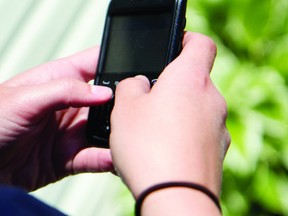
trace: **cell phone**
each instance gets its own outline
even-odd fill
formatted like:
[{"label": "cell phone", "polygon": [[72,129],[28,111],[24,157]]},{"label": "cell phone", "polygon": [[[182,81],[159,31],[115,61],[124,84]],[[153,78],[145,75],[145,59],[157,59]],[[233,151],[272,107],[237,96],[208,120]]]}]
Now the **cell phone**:
[{"label": "cell phone", "polygon": [[[148,77],[152,85],[156,81],[159,75],[168,64],[179,55],[182,48],[182,42],[186,20],[185,16],[187,0],[112,0],[109,5],[107,13],[100,52],[99,59],[94,82],[95,85],[101,85],[111,87],[114,91],[118,83],[125,78],[132,77],[140,74]],[[87,136],[88,140],[93,146],[105,148],[109,148],[110,120],[110,116],[114,103],[114,98],[105,104],[90,108],[88,116],[87,127]]]}]

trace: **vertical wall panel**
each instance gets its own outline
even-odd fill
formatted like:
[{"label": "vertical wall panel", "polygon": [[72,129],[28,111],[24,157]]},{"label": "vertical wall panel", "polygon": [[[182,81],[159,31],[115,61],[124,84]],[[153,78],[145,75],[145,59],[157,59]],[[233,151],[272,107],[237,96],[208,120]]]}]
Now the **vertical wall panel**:
[{"label": "vertical wall panel", "polygon": [[[59,0],[0,0],[0,82],[1,82],[23,71],[48,61],[72,54],[100,43],[101,39],[104,22],[104,18],[109,0]],[[119,200],[125,190],[123,185],[118,178],[110,174],[85,174],[80,176],[69,177],[61,181],[38,190],[32,193],[35,196],[51,205],[56,207],[70,215],[82,215],[114,216],[128,215],[123,213],[126,211]],[[133,198],[128,196],[128,200]]]}]

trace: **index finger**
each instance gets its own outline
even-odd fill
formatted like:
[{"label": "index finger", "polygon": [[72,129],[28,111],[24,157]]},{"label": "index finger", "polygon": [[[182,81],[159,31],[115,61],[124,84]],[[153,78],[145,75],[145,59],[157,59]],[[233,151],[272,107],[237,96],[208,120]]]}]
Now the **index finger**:
[{"label": "index finger", "polygon": [[10,86],[23,86],[41,84],[54,80],[66,78],[71,78],[87,82],[94,78],[97,65],[98,62],[99,48],[98,46],[91,48],[73,55],[53,61],[44,64],[29,70],[16,76],[9,80],[3,83]]},{"label": "index finger", "polygon": [[217,52],[217,48],[216,45],[213,40],[209,37],[198,33],[186,32],[184,36],[183,43],[183,49],[181,53],[174,63],[178,64],[179,62],[191,70],[191,69],[196,73],[200,71],[210,73],[214,63],[215,57]]}]

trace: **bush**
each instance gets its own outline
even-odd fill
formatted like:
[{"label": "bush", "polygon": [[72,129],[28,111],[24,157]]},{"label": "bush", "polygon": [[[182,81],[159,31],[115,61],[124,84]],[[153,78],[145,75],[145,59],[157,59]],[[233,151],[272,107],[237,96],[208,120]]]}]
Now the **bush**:
[{"label": "bush", "polygon": [[252,0],[203,0],[201,1],[190,1],[188,5],[187,18],[187,30],[196,31],[212,36],[217,44],[218,48],[218,55],[214,67],[212,77],[217,86],[226,99],[229,113],[227,125],[232,138],[232,144],[227,155],[224,168],[222,202],[224,215],[288,215],[288,147],[287,143],[288,139],[288,15],[288,0],[264,0],[260,1]]}]

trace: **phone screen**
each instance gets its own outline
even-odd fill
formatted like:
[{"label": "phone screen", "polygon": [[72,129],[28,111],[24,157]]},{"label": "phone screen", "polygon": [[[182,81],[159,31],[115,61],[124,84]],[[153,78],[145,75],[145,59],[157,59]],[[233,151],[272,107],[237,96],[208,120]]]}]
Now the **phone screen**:
[{"label": "phone screen", "polygon": [[169,37],[171,29],[171,20],[172,18],[171,13],[159,13],[161,14],[136,15],[112,15],[110,22],[110,28],[108,38],[109,43],[106,48],[106,55],[105,57],[106,61],[103,66],[103,73],[143,73],[161,72],[165,66],[166,56],[169,43]]}]

